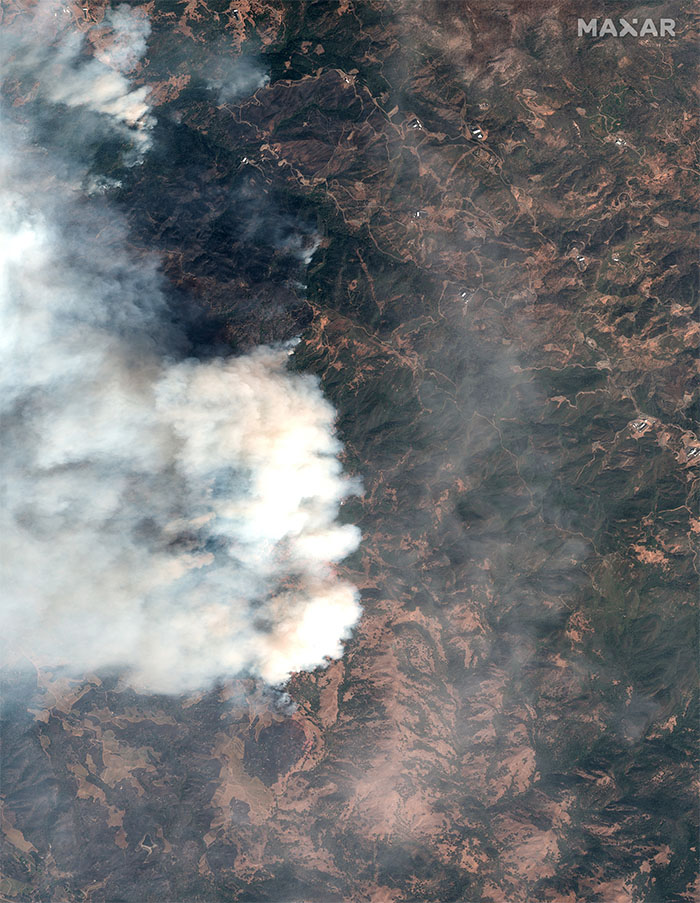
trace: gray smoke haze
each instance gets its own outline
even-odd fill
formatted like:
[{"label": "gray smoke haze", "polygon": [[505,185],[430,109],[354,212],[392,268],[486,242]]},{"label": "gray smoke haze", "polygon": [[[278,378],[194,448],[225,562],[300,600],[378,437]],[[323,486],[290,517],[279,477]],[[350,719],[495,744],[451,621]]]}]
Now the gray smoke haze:
[{"label": "gray smoke haze", "polygon": [[216,91],[220,103],[230,103],[252,94],[269,81],[269,77],[262,67],[260,63],[253,59],[244,58],[230,59],[222,51],[216,60],[216,71],[207,77],[207,84],[210,89]]},{"label": "gray smoke haze", "polygon": [[100,26],[107,43],[96,52],[96,58],[107,66],[125,74],[132,70],[145,54],[151,30],[150,22],[144,9],[131,7],[127,4],[123,4],[115,9],[108,9]]},{"label": "gray smoke haze", "polygon": [[[183,692],[205,687],[218,678],[248,671],[275,685],[296,670],[312,668],[337,655],[360,613],[356,588],[336,576],[334,565],[358,547],[358,529],[336,523],[339,504],[359,487],[342,473],[332,407],[323,397],[316,378],[287,371],[288,349],[262,347],[243,357],[202,361],[183,358],[160,282],[157,260],[135,259],[128,251],[126,226],[110,206],[79,191],[87,176],[79,164],[35,145],[30,121],[21,126],[0,111],[0,346],[2,350],[2,581],[4,600],[0,626],[3,657],[19,652],[39,666],[62,667],[75,674],[109,668],[124,669],[135,688],[158,692]],[[85,117],[98,114],[140,154],[150,142],[147,89],[133,90],[123,73],[144,50],[149,27],[139,12],[120,7],[111,18],[116,43],[97,59],[84,59],[82,41],[53,15],[61,5],[41,3],[32,29],[8,30],[2,40],[2,79],[34,73],[45,101],[64,105],[71,129],[79,134]]]},{"label": "gray smoke haze", "polygon": [[132,159],[136,160],[150,146],[153,121],[148,102],[148,86],[132,87],[125,75],[145,51],[150,24],[140,11],[123,5],[107,14],[99,30],[104,38],[101,48],[95,56],[85,56],[84,36],[72,26],[67,6],[54,0],[45,0],[36,6],[31,17],[3,23],[3,32],[0,38],[0,63],[3,83],[8,79],[25,80],[32,85],[32,95],[45,103],[64,106],[63,117],[79,141],[96,131],[95,116],[101,117],[100,123],[114,136],[121,137],[132,144]]}]

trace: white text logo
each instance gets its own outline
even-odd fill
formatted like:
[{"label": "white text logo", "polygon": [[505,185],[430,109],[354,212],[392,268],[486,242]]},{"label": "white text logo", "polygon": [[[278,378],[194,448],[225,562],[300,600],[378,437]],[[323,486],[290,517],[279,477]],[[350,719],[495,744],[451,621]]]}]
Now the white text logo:
[{"label": "white text logo", "polygon": [[644,37],[651,36],[658,37],[675,36],[675,20],[662,18],[657,23],[651,18],[643,19],[641,26],[639,18],[634,18],[629,21],[623,18],[615,21],[609,18],[602,20],[595,18],[588,21],[578,18],[578,36],[588,35],[595,37],[613,36],[618,37]]}]

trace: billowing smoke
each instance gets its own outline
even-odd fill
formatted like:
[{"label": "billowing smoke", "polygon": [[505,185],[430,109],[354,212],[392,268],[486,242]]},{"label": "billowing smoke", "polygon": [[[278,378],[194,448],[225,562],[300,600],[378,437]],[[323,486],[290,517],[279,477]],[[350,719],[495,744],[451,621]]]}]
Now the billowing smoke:
[{"label": "billowing smoke", "polygon": [[144,10],[130,7],[125,3],[114,9],[108,9],[101,25],[104,41],[94,55],[107,66],[122,73],[130,72],[145,54],[147,47],[147,40],[151,32],[150,22]]},{"label": "billowing smoke", "polygon": [[145,50],[150,24],[140,12],[123,5],[107,14],[99,30],[101,48],[93,55],[86,55],[84,36],[70,25],[72,18],[68,4],[44,0],[34,8],[31,18],[22,14],[15,22],[6,15],[0,37],[0,64],[3,82],[24,82],[31,86],[31,97],[45,105],[52,105],[58,114],[52,123],[75,142],[76,149],[100,139],[106,132],[112,137],[120,137],[130,144],[130,159],[135,162],[150,146],[153,121],[148,100],[148,86],[132,87],[125,73],[131,70]]},{"label": "billowing smoke", "polygon": [[[200,689],[218,678],[246,672],[276,684],[296,670],[312,668],[337,655],[360,613],[356,589],[338,577],[333,566],[358,547],[358,529],[336,523],[340,503],[358,487],[342,473],[332,407],[323,397],[316,378],[287,371],[288,349],[262,347],[243,357],[198,361],[183,356],[184,340],[172,323],[155,260],[134,259],[127,250],[127,229],[113,209],[75,188],[86,180],[78,165],[36,145],[30,119],[20,125],[5,115],[0,132],[0,262],[2,464],[3,606],[0,641],[40,665],[67,668],[71,673],[120,668],[137,688],[161,693]],[[141,18],[130,24],[124,7],[112,21],[117,49],[77,63],[80,41],[66,34],[46,36],[47,4],[40,7],[31,54],[43,92],[62,105],[79,132],[84,115],[99,113],[120,134],[127,125],[132,145],[144,149],[144,116],[148,116],[146,92],[134,92],[117,68],[132,65],[148,31]],[[5,40],[3,76],[17,71],[16,42]],[[83,76],[98,66],[112,74],[95,84]],[[137,119],[124,112],[132,101],[144,107]]]},{"label": "billowing smoke", "polygon": [[219,101],[222,104],[234,102],[253,93],[269,81],[269,76],[255,60],[242,57],[232,61],[226,54],[221,53],[216,61],[215,70],[207,75],[206,81],[209,88],[217,92]]}]

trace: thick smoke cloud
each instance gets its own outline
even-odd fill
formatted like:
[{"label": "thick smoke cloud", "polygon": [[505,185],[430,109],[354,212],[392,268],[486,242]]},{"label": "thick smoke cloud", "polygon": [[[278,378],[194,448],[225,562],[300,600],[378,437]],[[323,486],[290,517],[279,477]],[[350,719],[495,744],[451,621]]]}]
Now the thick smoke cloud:
[{"label": "thick smoke cloud", "polygon": [[[4,115],[0,143],[0,337],[3,360],[0,406],[3,423],[3,643],[39,664],[81,673],[109,668],[125,670],[136,688],[158,692],[183,692],[207,686],[216,679],[247,671],[275,685],[294,671],[313,667],[338,654],[360,612],[355,588],[337,577],[333,566],[358,547],[358,529],[335,522],[340,502],[359,488],[342,473],[332,407],[324,398],[315,378],[286,370],[289,349],[260,348],[244,357],[199,361],[183,357],[184,341],[172,323],[155,260],[134,259],[128,252],[126,228],[113,208],[76,190],[86,179],[79,166],[35,145],[30,119],[21,125]],[[76,61],[82,43],[69,33],[52,34],[45,24],[54,5],[40,7],[29,50],[24,22],[22,67],[33,65],[46,98],[65,105],[73,130],[81,131],[82,117],[98,113],[143,152],[148,93],[133,89],[118,70],[132,65],[144,48],[148,24],[120,7],[112,21],[117,43],[96,59]],[[16,75],[18,38],[4,38],[3,76]]]}]

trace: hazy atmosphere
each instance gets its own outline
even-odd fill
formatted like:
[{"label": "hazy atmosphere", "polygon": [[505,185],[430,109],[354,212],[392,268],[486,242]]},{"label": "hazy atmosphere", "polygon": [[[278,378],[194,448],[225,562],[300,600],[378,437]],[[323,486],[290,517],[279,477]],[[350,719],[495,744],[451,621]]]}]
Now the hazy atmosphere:
[{"label": "hazy atmosphere", "polygon": [[[70,141],[36,147],[40,127],[31,117],[20,126],[6,120],[2,141],[2,298],[6,363],[2,387],[4,431],[6,598],[1,629],[6,652],[77,675],[106,668],[127,668],[133,684],[144,691],[175,692],[205,688],[218,678],[249,671],[276,685],[296,670],[314,667],[339,652],[359,613],[357,590],[334,575],[332,565],[358,547],[358,529],[334,523],[340,503],[359,486],[342,475],[333,412],[313,376],[286,373],[287,349],[263,347],[243,357],[199,361],[186,355],[187,342],[168,307],[155,254],[140,259],[129,252],[124,218],[103,199],[91,198],[88,162],[70,156]],[[62,4],[44,2],[28,22],[3,33],[3,77],[39,78],[39,98],[63,105],[62,128],[73,135],[113,133],[129,141],[124,152],[132,167],[149,148],[152,119],[144,88],[133,88],[123,74],[145,53],[149,19],[123,5],[107,18],[110,43],[91,59],[80,59],[83,42],[78,32],[61,22]]]},{"label": "hazy atmosphere", "polygon": [[2,467],[0,899],[22,903],[689,903],[698,895],[698,396],[696,19],[690,5],[468,3],[461,0],[157,0],[146,3],[0,0],[0,267]]}]

